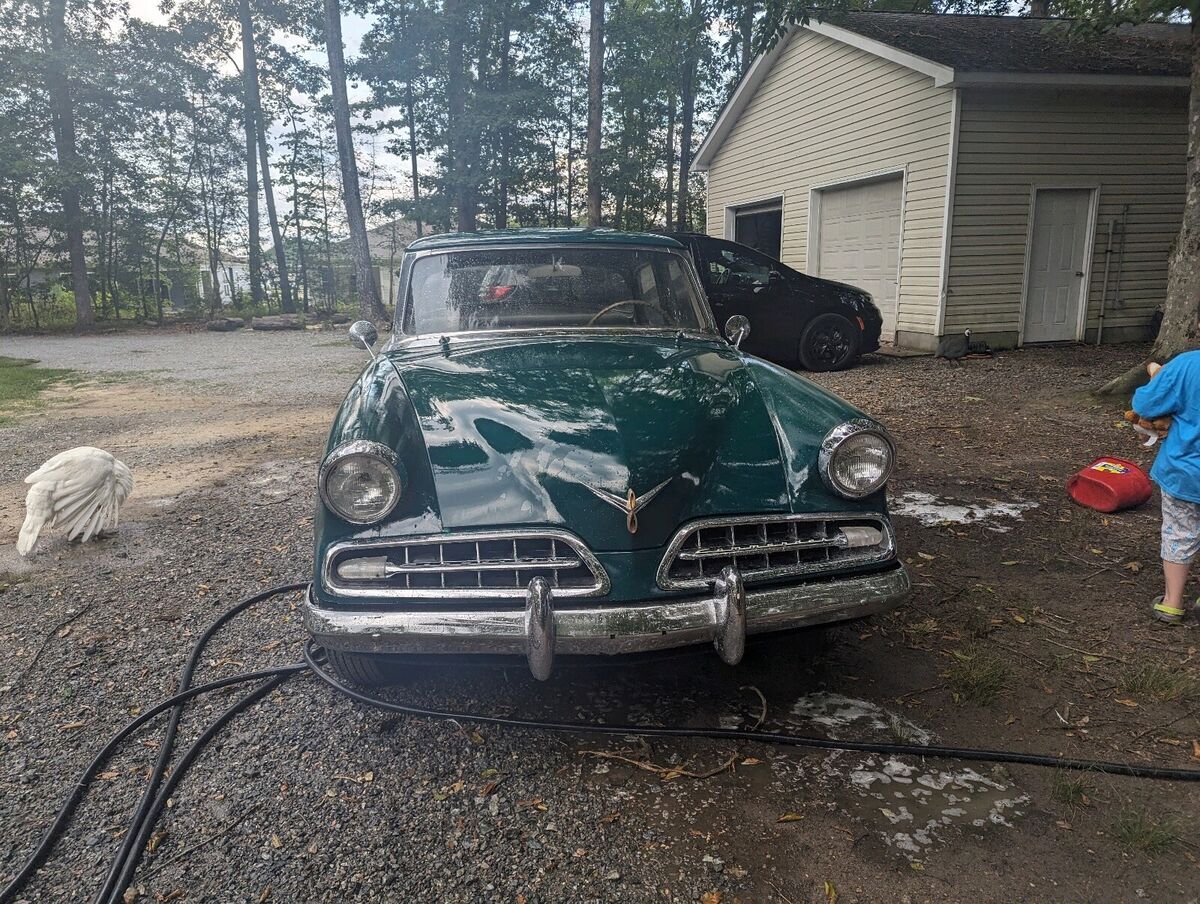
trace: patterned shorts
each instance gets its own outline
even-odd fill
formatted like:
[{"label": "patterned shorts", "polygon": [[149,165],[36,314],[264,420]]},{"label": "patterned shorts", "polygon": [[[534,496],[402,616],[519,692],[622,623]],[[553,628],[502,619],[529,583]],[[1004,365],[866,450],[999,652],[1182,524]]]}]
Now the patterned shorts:
[{"label": "patterned shorts", "polygon": [[1183,500],[1162,492],[1162,512],[1161,557],[1164,561],[1180,564],[1190,564],[1200,553],[1200,503]]}]

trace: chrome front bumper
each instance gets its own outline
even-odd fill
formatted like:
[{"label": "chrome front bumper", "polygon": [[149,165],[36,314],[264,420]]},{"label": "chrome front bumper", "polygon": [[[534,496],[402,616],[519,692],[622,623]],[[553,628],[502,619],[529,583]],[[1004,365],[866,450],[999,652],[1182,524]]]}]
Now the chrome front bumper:
[{"label": "chrome front bumper", "polygon": [[535,578],[527,589],[525,609],[448,611],[444,609],[351,611],[318,607],[310,589],[304,608],[304,626],[320,645],[339,651],[388,654],[439,653],[490,653],[524,655],[535,677],[549,677],[556,653],[611,655],[713,643],[722,659],[732,665],[741,660],[745,636],[854,619],[898,606],[911,591],[911,581],[903,565],[884,571],[776,588],[746,590],[736,571],[727,567],[709,595],[618,606],[579,606],[577,599],[556,610],[551,589],[543,579]]}]

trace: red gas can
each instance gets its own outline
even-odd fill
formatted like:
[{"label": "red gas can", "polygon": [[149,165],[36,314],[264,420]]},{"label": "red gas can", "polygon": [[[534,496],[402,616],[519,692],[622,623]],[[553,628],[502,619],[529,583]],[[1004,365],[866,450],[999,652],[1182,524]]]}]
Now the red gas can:
[{"label": "red gas can", "polygon": [[1068,492],[1077,503],[1104,512],[1113,512],[1140,505],[1150,498],[1152,491],[1151,479],[1138,465],[1130,461],[1114,457],[1104,457],[1098,459],[1069,479],[1067,486]]}]

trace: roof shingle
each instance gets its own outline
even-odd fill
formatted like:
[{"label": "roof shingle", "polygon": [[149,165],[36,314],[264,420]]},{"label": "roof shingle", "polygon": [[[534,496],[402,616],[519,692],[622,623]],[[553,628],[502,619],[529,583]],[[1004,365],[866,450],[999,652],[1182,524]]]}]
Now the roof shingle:
[{"label": "roof shingle", "polygon": [[1190,74],[1190,26],[1161,23],[1126,26],[1098,34],[1073,32],[1070,20],[1002,16],[871,12],[850,12],[828,18],[826,22],[962,72],[1055,73],[1090,75],[1121,75],[1185,77]]}]

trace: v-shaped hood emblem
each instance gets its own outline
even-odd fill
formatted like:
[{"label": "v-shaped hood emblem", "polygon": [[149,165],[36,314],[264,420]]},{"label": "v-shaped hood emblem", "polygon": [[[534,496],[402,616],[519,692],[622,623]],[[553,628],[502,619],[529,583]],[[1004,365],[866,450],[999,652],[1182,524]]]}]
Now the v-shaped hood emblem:
[{"label": "v-shaped hood emblem", "polygon": [[671,482],[670,477],[640,496],[636,494],[632,488],[628,489],[626,497],[595,487],[587,487],[599,498],[626,514],[627,518],[627,528],[630,534],[635,534],[638,528],[637,513]]}]

